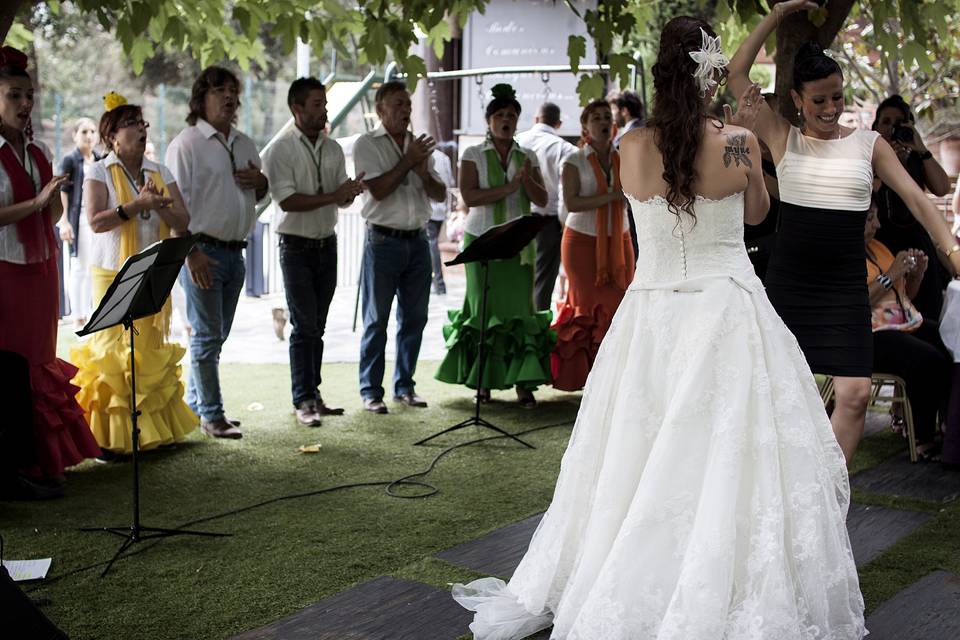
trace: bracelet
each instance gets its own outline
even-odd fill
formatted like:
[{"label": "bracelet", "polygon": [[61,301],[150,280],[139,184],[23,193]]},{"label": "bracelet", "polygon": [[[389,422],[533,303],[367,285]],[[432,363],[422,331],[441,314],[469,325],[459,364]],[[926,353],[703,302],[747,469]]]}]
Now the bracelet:
[{"label": "bracelet", "polygon": [[892,279],[887,275],[882,273],[875,278],[876,282],[882,285],[885,290],[889,290],[892,286]]},{"label": "bracelet", "polygon": [[129,215],[125,211],[122,205],[118,205],[115,209],[115,211],[119,218],[124,221],[129,221],[130,219]]}]

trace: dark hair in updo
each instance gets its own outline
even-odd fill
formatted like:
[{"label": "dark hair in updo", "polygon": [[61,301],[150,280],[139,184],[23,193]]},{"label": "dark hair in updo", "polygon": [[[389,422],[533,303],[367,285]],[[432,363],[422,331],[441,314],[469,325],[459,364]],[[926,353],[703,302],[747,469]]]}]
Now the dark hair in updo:
[{"label": "dark hair in updo", "polygon": [[647,125],[654,128],[654,141],[661,154],[664,168],[662,178],[667,184],[666,198],[669,210],[679,218],[681,209],[695,219],[694,207],[696,196],[694,185],[697,178],[695,160],[703,138],[703,122],[708,113],[698,83],[693,74],[698,65],[689,54],[702,48],[701,28],[713,38],[717,35],[708,23],[698,18],[679,16],[669,21],[662,30],[657,60],[652,68],[654,95],[651,122]]},{"label": "dark hair in updo", "polygon": [[485,111],[485,119],[489,119],[493,114],[502,109],[509,107],[513,107],[519,117],[521,110],[521,106],[511,85],[503,83],[495,85],[491,90],[493,98],[487,105]]},{"label": "dark hair in updo", "polygon": [[843,77],[840,65],[832,58],[826,55],[820,44],[814,41],[809,41],[800,46],[795,55],[793,67],[793,87],[796,92],[801,93],[805,83],[820,80],[838,74]]}]

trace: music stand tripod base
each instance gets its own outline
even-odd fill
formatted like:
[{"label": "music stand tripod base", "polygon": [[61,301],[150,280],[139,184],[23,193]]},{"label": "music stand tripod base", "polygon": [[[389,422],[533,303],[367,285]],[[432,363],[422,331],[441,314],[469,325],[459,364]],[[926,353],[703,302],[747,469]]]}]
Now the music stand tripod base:
[{"label": "music stand tripod base", "polygon": [[161,241],[128,258],[117,274],[88,323],[78,334],[82,336],[122,324],[129,333],[130,352],[132,463],[133,470],[132,503],[133,517],[131,526],[97,527],[80,528],[85,532],[106,532],[125,539],[101,573],[101,577],[105,577],[114,564],[132,545],[145,540],[183,535],[210,537],[224,537],[232,534],[143,526],[140,519],[139,438],[138,418],[141,414],[137,407],[135,344],[135,320],[153,315],[161,310],[171,290],[186,256],[195,241],[188,236]]},{"label": "music stand tripod base", "polygon": [[477,381],[478,391],[476,395],[474,416],[414,443],[415,446],[422,445],[441,435],[472,426],[480,426],[494,431],[531,449],[536,447],[482,418],[480,414],[480,396],[479,389],[482,385],[486,355],[485,350],[487,303],[489,288],[489,261],[499,259],[509,259],[517,255],[521,249],[531,242],[548,221],[546,216],[522,216],[501,225],[494,226],[477,238],[453,260],[445,263],[449,266],[479,261],[483,275],[481,293],[480,324],[477,358]]}]

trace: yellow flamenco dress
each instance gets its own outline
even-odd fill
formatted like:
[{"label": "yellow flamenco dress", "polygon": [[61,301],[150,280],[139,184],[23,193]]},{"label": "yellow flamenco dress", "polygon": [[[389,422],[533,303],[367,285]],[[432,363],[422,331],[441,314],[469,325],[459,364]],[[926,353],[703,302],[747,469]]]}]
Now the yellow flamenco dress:
[{"label": "yellow flamenco dress", "polygon": [[[186,351],[179,344],[167,342],[171,315],[171,305],[169,297],[161,312],[133,322],[137,333],[135,356],[137,376],[137,407],[141,414],[138,419],[141,451],[180,441],[198,426],[199,420],[185,402],[180,363]],[[79,370],[73,381],[80,388],[77,399],[85,414],[94,436],[101,448],[124,455],[132,451],[129,341],[122,326],[116,326],[91,335],[87,342],[71,351],[72,360]],[[140,250],[137,217],[132,218],[120,226],[120,252],[118,267],[129,257]],[[108,167],[120,204],[132,203],[135,196],[122,165],[116,162]],[[92,289],[95,306],[102,298],[117,272],[92,265]],[[169,197],[169,191],[158,172],[147,172],[154,183]],[[161,220],[159,239],[169,238],[169,227]]]}]

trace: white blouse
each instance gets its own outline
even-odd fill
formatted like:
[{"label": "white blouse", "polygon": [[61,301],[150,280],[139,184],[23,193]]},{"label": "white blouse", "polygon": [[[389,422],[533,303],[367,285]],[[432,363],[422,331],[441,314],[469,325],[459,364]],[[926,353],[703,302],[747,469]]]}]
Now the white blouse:
[{"label": "white blouse", "polygon": [[[0,261],[22,264],[26,263],[24,248],[19,239],[16,229],[17,225],[14,223],[0,226]],[[12,184],[5,170],[0,164],[0,208],[15,205]],[[28,173],[33,176],[36,190],[40,191],[40,174],[32,155],[27,150],[26,157],[29,166]],[[52,164],[52,156],[48,148],[40,140],[29,143],[38,147],[46,159]],[[0,148],[9,143],[0,135]],[[44,259],[49,258],[49,253],[45,253]]]},{"label": "white blouse", "polygon": [[880,133],[867,130],[856,130],[843,138],[826,140],[805,136],[797,127],[791,126],[784,155],[776,167],[781,201],[804,207],[863,212],[869,209],[872,191],[874,173],[872,164],[873,150]]},{"label": "white blouse", "polygon": [[[470,147],[464,151],[461,162],[472,162],[476,167],[478,178],[478,188],[483,189],[489,189],[487,156],[486,150],[494,148],[493,142],[488,140],[481,144]],[[465,232],[478,237],[494,225],[494,204],[470,207],[464,227]],[[509,182],[516,174],[518,170],[514,155],[518,153],[525,154],[530,161],[532,168],[540,168],[535,154],[531,150],[522,148],[515,141],[508,157],[508,167],[506,171],[506,181]],[[520,217],[522,213],[520,195],[522,187],[506,197],[506,214],[504,222]]]},{"label": "white blouse", "polygon": [[[119,270],[121,225],[107,231],[90,234],[89,251],[85,260],[86,266],[95,266],[108,270]],[[107,209],[115,208],[119,203],[109,167],[120,162],[116,155],[112,152],[85,170],[84,182],[95,181],[106,184],[108,196]],[[145,221],[139,213],[131,216],[131,221],[137,225],[139,247],[142,249],[159,240],[160,217],[156,212],[152,212]],[[142,171],[159,172],[167,186],[175,184],[175,179],[169,170],[164,166],[144,158]],[[85,201],[83,216],[88,217],[98,212],[89,210]]]},{"label": "white blouse", "polygon": [[[597,151],[590,145],[585,145],[584,147],[566,158],[563,164],[570,165],[578,171],[580,185],[579,192],[579,197],[590,197],[598,194],[598,185],[590,159]],[[596,210],[580,212],[568,212],[564,224],[574,230],[587,235],[596,236],[597,232],[596,220],[597,216]],[[612,226],[612,204],[607,204],[606,209],[608,235],[614,235],[614,230]],[[623,233],[629,231],[628,210],[624,202],[622,226],[618,233]]]}]

